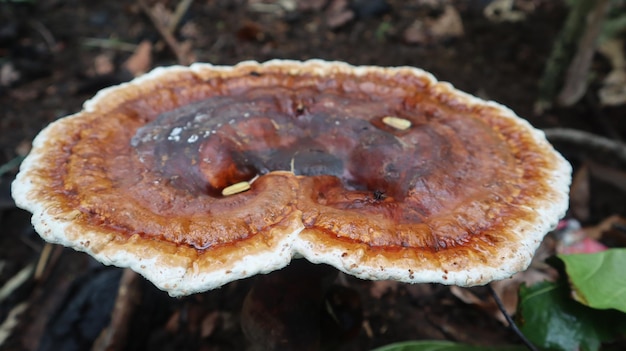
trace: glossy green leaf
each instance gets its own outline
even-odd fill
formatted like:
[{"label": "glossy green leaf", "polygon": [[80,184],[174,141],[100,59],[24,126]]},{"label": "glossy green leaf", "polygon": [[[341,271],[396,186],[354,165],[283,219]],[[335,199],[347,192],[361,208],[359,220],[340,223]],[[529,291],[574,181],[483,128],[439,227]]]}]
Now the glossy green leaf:
[{"label": "glossy green leaf", "polygon": [[601,309],[607,309],[612,308],[626,313],[626,274],[623,273],[626,266],[626,249],[611,249],[606,251],[590,254],[581,254],[559,255],[558,257],[564,262],[566,271],[575,293],[574,296],[577,301],[594,308]]},{"label": "glossy green leaf", "polygon": [[444,341],[408,341],[388,345],[378,348],[372,351],[523,351],[527,348],[520,346],[483,347]]},{"label": "glossy green leaf", "polygon": [[571,299],[568,286],[565,281],[558,283],[542,282],[529,287],[521,286],[517,318],[519,327],[526,337],[542,350],[572,350],[593,351],[598,350],[602,342],[614,339],[617,335],[624,334],[626,323],[626,314],[610,310],[596,310],[583,305]]}]

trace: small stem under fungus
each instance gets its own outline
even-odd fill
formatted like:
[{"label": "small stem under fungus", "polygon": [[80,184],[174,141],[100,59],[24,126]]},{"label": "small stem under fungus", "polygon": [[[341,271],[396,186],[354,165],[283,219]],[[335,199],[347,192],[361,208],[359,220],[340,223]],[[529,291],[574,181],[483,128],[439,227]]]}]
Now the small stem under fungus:
[{"label": "small stem under fungus", "polygon": [[509,326],[518,336],[529,350],[534,351],[540,351],[537,347],[533,345],[531,341],[527,339],[524,335],[519,329],[511,317],[506,310],[501,300],[493,288],[491,284],[488,284],[487,286],[498,307],[502,313],[509,324]]}]

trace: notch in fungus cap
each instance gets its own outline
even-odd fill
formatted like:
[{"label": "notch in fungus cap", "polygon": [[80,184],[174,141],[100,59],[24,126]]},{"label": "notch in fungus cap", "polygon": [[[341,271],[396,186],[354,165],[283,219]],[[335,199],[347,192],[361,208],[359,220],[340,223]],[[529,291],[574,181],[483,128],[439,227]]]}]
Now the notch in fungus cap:
[{"label": "notch in fungus cap", "polygon": [[538,131],[505,107],[467,95],[415,68],[354,67],[341,62],[275,60],[264,63],[244,62],[232,67],[195,64],[190,67],[161,68],[131,82],[100,91],[78,114],[57,120],[39,134],[12,187],[17,205],[32,212],[34,226],[43,239],[85,251],[104,263],[131,268],[174,296],[204,291],[244,277],[279,269],[299,255],[315,263],[327,263],[349,274],[366,279],[392,279],[408,282],[433,282],[471,286],[505,278],[526,268],[544,235],[554,227],[567,208],[571,168]]}]

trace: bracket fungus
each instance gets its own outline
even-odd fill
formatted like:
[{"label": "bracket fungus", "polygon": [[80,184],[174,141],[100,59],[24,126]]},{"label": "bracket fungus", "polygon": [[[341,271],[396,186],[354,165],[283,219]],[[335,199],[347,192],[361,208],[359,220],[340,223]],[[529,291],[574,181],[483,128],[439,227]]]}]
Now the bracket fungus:
[{"label": "bracket fungus", "polygon": [[544,235],[556,225],[567,209],[571,167],[546,140],[543,134],[505,107],[470,96],[416,68],[355,67],[341,62],[273,60],[265,63],[245,62],[231,67],[202,64],[157,69],[133,81],[101,91],[84,105],[84,111],[54,122],[38,135],[12,187],[17,205],[32,212],[34,227],[45,240],[85,251],[103,263],[132,268],[174,297],[216,288],[231,281],[283,268],[295,257],[329,265],[363,279],[393,279],[410,283],[432,282],[470,286],[505,278],[526,268]]}]

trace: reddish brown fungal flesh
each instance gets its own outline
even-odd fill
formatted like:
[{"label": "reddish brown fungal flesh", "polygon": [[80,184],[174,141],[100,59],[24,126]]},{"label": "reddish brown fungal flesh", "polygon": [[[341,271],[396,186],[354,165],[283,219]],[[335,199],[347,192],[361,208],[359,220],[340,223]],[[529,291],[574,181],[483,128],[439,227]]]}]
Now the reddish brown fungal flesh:
[{"label": "reddish brown fungal flesh", "polygon": [[[279,84],[238,91],[236,95],[213,96],[160,115],[137,131],[131,142],[144,166],[181,193],[192,193],[202,201],[183,204],[187,210],[193,205],[203,212],[205,203],[218,204],[221,190],[229,185],[280,170],[293,171],[307,191],[295,206],[305,214],[305,226],[331,232],[337,236],[376,246],[399,246],[438,249],[468,242],[472,232],[479,233],[492,224],[482,217],[468,219],[455,235],[438,227],[448,224],[442,217],[449,216],[457,207],[466,208],[469,202],[478,207],[487,206],[498,216],[497,197],[513,196],[517,191],[513,185],[521,180],[522,173],[511,154],[511,147],[480,118],[480,111],[457,111],[439,106],[431,99],[399,89],[389,89],[388,94],[376,94],[357,88],[347,94],[343,90],[346,78],[337,77],[300,88],[288,88]],[[400,116],[412,122],[412,128],[402,131],[384,124],[381,119],[390,115]],[[196,238],[183,242],[201,249],[216,238]],[[127,225],[148,233],[138,222]],[[438,238],[433,232],[448,232],[447,236]],[[347,224],[344,218],[347,214],[354,219]],[[180,213],[181,207],[172,207],[173,213]],[[377,196],[377,192],[385,194],[384,200]],[[263,75],[257,80],[272,79]],[[154,187],[148,183],[147,192]]]},{"label": "reddish brown fungal flesh", "polygon": [[[47,132],[64,136],[52,143],[35,172],[46,182],[35,193],[44,195],[53,212],[66,216],[70,212],[80,228],[115,233],[109,240],[143,240],[177,255],[187,256],[200,268],[276,244],[286,234],[298,231],[307,259],[308,250],[342,256],[329,262],[366,277],[357,267],[361,264],[377,267],[398,258],[414,278],[413,268],[435,271],[444,268],[452,273],[465,270],[475,262],[503,261],[515,255],[523,230],[550,225],[536,221],[535,203],[558,212],[567,195],[554,190],[554,184],[569,167],[529,126],[506,114],[501,107],[475,101],[412,71],[365,70],[356,75],[344,66],[321,75],[296,63],[282,65],[243,65],[228,71],[179,70],[130,88],[117,88],[87,111]],[[241,181],[252,181],[251,190],[224,197],[221,190]],[[382,119],[391,116],[411,122],[406,130],[392,127]],[[480,274],[474,273],[467,283],[481,282]],[[558,203],[554,209],[546,204],[553,200]]]}]

